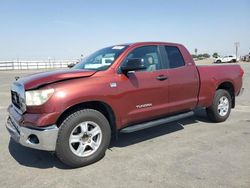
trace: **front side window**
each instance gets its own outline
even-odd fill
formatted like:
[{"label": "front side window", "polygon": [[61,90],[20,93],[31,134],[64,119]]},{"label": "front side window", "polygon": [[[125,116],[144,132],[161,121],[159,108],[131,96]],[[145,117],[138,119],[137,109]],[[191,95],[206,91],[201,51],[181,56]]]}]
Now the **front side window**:
[{"label": "front side window", "polygon": [[153,71],[158,70],[162,68],[161,65],[158,51],[158,47],[156,46],[145,46],[143,47],[139,47],[135,49],[131,52],[128,55],[126,59],[126,60],[132,58],[139,58],[143,61],[146,68],[147,69],[141,71]]},{"label": "front side window", "polygon": [[74,66],[73,69],[77,69],[96,70],[104,70],[108,69],[119,56],[127,47],[127,45],[121,45],[119,46],[114,46],[105,48],[98,51],[85,58],[79,63]]},{"label": "front side window", "polygon": [[185,64],[183,57],[181,53],[177,47],[173,46],[165,46],[165,49],[168,57],[169,63],[169,67],[172,68],[176,68],[184,66]]}]

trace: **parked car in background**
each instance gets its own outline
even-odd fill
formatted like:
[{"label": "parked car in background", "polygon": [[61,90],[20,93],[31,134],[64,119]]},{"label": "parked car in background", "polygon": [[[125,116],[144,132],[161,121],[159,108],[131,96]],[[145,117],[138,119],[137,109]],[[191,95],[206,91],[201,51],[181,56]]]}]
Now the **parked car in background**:
[{"label": "parked car in background", "polygon": [[249,54],[242,57],[241,60],[246,62],[250,62],[250,52]]},{"label": "parked car in background", "polygon": [[219,57],[217,57],[214,62],[215,63],[226,63],[237,62],[237,60],[236,56],[232,55],[229,56]]},{"label": "parked car in background", "polygon": [[71,68],[75,66],[78,62],[74,62],[76,63],[72,63],[68,64],[68,68]]}]

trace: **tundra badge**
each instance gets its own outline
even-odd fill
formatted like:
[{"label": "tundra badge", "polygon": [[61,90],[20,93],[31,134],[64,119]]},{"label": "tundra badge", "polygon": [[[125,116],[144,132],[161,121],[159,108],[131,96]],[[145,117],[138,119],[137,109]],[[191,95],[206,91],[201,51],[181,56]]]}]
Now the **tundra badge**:
[{"label": "tundra badge", "polygon": [[151,107],[152,105],[152,103],[146,103],[148,104],[144,104],[136,105],[136,108],[140,109],[143,108]]}]

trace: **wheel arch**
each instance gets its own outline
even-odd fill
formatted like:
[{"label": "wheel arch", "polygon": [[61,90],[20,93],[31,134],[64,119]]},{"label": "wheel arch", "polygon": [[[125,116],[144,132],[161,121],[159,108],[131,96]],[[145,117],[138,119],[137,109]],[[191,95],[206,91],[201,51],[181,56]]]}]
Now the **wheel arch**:
[{"label": "wheel arch", "polygon": [[224,89],[224,90],[228,91],[232,99],[232,108],[236,107],[235,106],[235,92],[234,85],[231,83],[233,82],[227,81],[220,83],[217,88],[216,90],[220,89]]},{"label": "wheel arch", "polygon": [[59,128],[60,125],[66,117],[74,112],[75,112],[81,109],[85,109],[88,108],[96,110],[100,112],[106,117],[109,122],[111,128],[112,134],[112,135],[116,135],[117,134],[116,121],[116,117],[114,112],[110,105],[107,104],[107,103],[100,101],[86,101],[88,102],[84,102],[71,106],[64,111],[59,117],[56,122],[56,124]]}]

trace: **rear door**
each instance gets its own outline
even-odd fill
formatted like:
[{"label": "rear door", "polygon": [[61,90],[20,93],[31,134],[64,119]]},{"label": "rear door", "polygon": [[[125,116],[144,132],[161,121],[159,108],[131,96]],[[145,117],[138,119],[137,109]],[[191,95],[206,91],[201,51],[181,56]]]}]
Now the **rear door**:
[{"label": "rear door", "polygon": [[118,81],[119,93],[121,93],[116,96],[119,98],[120,109],[120,114],[123,125],[126,125],[155,118],[159,116],[167,113],[168,92],[167,87],[168,87],[167,70],[162,66],[162,62],[161,57],[158,46],[153,45],[151,46],[147,46],[139,47],[131,51],[125,59],[134,58],[141,58],[144,62],[148,69],[141,71],[134,71],[127,74],[127,75],[121,73]]},{"label": "rear door", "polygon": [[187,53],[186,49],[180,49],[176,46],[163,46],[165,54],[164,62],[168,65],[168,73],[167,71],[168,78],[168,106],[169,108],[167,112],[172,113],[184,111],[192,109],[196,107],[199,88],[199,76],[195,65],[191,62],[185,62],[184,58],[180,50]]}]

